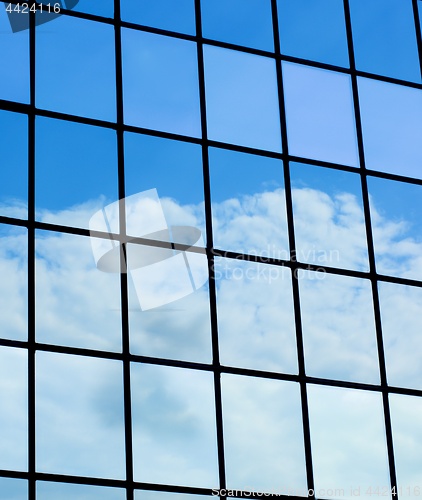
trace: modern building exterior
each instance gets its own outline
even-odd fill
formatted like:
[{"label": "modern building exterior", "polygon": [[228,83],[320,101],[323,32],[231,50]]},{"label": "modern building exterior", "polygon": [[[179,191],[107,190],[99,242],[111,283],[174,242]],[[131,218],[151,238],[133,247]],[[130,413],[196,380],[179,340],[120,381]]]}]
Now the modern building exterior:
[{"label": "modern building exterior", "polygon": [[418,498],[422,492],[422,342],[420,320],[422,313],[422,49],[420,0],[70,0],[37,4],[0,2],[0,20],[0,500],[190,500],[223,497],[400,498]]}]

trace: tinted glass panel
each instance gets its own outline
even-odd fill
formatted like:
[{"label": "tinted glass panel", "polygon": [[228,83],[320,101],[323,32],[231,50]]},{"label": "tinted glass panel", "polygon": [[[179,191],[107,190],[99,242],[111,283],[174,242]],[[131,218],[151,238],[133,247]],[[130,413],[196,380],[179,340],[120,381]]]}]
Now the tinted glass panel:
[{"label": "tinted glass panel", "polygon": [[420,82],[420,73],[413,15],[411,0],[374,0],[370,2],[359,0],[350,0],[354,46],[357,69],[369,72],[412,81]]},{"label": "tinted glass panel", "polygon": [[343,66],[349,66],[344,14],[342,2],[337,0],[277,0],[278,13],[279,19],[281,52],[288,55]]},{"label": "tinted glass panel", "polygon": [[206,99],[207,109],[208,133],[210,139],[254,148],[265,149],[273,151],[281,151],[281,140],[275,63],[272,59],[211,46],[204,46]]},{"label": "tinted glass panel", "polygon": [[204,37],[264,50],[273,51],[273,36],[272,23],[271,4],[270,0],[201,0],[201,8]]},{"label": "tinted glass panel", "polygon": [[285,93],[287,128],[290,154],[305,157],[353,166],[357,166],[358,162],[354,116],[350,77],[347,75],[290,63],[283,63],[283,77]]},{"label": "tinted glass panel", "polygon": [[56,500],[59,498],[68,498],[74,500],[126,500],[126,495],[125,490],[121,489],[85,485],[56,483],[51,483],[40,481],[37,484],[37,498],[40,500]]},{"label": "tinted glass panel", "polygon": [[302,262],[307,262],[320,266],[339,267],[363,270],[368,270],[368,261],[361,186],[359,176],[351,173],[302,164],[292,164],[291,169],[294,218],[297,255],[297,259]]},{"label": "tinted glass panel", "polygon": [[139,490],[134,492],[134,496],[135,500],[209,500],[209,497],[202,495],[183,494],[158,491]]},{"label": "tinted glass panel", "polygon": [[174,0],[138,0],[134,2],[131,0],[121,0],[122,19],[134,23],[190,34],[195,34],[195,21],[194,0],[179,0],[175,3]]},{"label": "tinted glass panel", "polygon": [[379,383],[379,369],[371,288],[370,281],[355,278],[303,271],[298,274],[299,280],[303,331],[304,339],[306,373],[311,376],[369,383]]},{"label": "tinted glass panel", "polygon": [[367,168],[411,177],[422,178],[422,149],[420,145],[420,138],[422,134],[422,90],[414,89],[363,78],[358,79],[364,145],[366,164]]},{"label": "tinted glass panel", "polygon": [[300,496],[307,496],[299,386],[289,382],[228,375],[222,375],[223,404],[223,419],[225,443],[225,457],[228,488],[252,491],[274,492],[284,494],[293,494]]},{"label": "tinted glass panel", "polygon": [[67,0],[66,3],[67,7],[75,11],[77,11],[97,15],[107,17],[113,17],[114,13],[114,0],[79,0],[75,6],[72,5],[77,1],[75,0]]},{"label": "tinted glass panel", "polygon": [[211,194],[213,222],[214,246],[221,249],[288,260],[289,256],[283,170],[282,161],[253,155],[211,148],[209,151]]},{"label": "tinted glass panel", "polygon": [[36,59],[37,63],[36,80],[37,97],[36,101],[38,107],[80,116],[84,116],[106,120],[114,120],[116,115],[115,105],[114,31],[112,26],[62,15],[56,19],[37,27],[37,50]]},{"label": "tinted glass panel", "polygon": [[27,481],[18,479],[6,478],[0,478],[0,486],[1,496],[2,500],[26,500],[28,488]]},{"label": "tinted glass panel", "polygon": [[[316,493],[329,490],[333,492],[333,498],[353,498],[357,497],[372,498],[371,491],[381,491],[390,485],[382,408],[381,394],[356,390],[309,385],[308,392],[312,453]],[[320,499],[325,496],[320,494]]]},{"label": "tinted glass panel", "polygon": [[420,362],[422,351],[422,341],[420,333],[420,319],[422,315],[422,289],[391,283],[379,283],[379,290],[383,337],[386,362],[388,383],[393,386],[411,387],[417,389],[422,389],[422,367]]},{"label": "tinted glass panel", "polygon": [[36,360],[36,399],[37,465],[39,471],[56,473],[115,478],[123,479],[125,475],[122,366],[120,362],[108,360],[43,352],[38,352]]},{"label": "tinted glass panel", "polygon": [[132,403],[134,451],[134,477],[136,481],[190,486],[213,487],[218,484],[214,408],[213,379],[211,373],[160,366],[132,364]]},{"label": "tinted glass panel", "polygon": [[122,33],[123,53],[123,73],[125,120],[127,124],[197,137],[201,134],[199,111],[199,97],[196,52],[196,46],[191,42],[139,31],[124,29]]},{"label": "tinted glass panel", "polygon": [[215,277],[217,281],[217,304],[220,356],[221,362],[226,365],[269,371],[279,371],[297,373],[296,341],[290,270],[280,267],[230,259],[215,259]]}]

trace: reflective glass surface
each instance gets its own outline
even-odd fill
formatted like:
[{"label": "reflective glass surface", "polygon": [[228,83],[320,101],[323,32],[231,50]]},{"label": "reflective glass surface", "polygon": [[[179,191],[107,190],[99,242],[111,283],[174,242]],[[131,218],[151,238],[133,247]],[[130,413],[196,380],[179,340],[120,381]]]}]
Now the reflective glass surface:
[{"label": "reflective glass surface", "polygon": [[80,12],[101,16],[108,17],[113,17],[114,13],[114,0],[66,0],[66,7],[75,11]]},{"label": "reflective glass surface", "polygon": [[0,489],[2,497],[2,500],[26,500],[28,488],[27,481],[19,479],[0,477]]},{"label": "reflective glass surface", "polygon": [[271,0],[201,0],[202,28],[204,37],[231,43],[264,50],[273,51],[273,36],[271,6]]},{"label": "reflective glass surface", "polygon": [[124,29],[122,33],[123,53],[123,72],[124,116],[126,124],[197,137],[201,135],[199,111],[199,96],[196,53],[196,47],[192,42],[134,30]]},{"label": "reflective glass surface", "polygon": [[215,487],[218,483],[214,408],[213,379],[211,373],[169,367],[138,364],[132,364],[132,401],[134,453],[134,477],[136,481],[191,486]]},{"label": "reflective glass surface", "polygon": [[382,328],[384,343],[388,383],[393,386],[409,387],[416,389],[422,389],[422,367],[419,361],[422,354],[422,340],[420,334],[420,318],[422,314],[422,288],[413,287],[391,283],[380,283],[379,288]]},{"label": "reflective glass surface", "polygon": [[374,0],[367,2],[360,0],[351,0],[350,5],[356,66],[360,70],[406,80],[420,82],[420,73],[412,7],[412,0]]},{"label": "reflective glass surface", "polygon": [[316,491],[333,491],[333,498],[371,498],[377,486],[380,492],[390,488],[381,395],[366,391],[309,385],[308,392],[311,438],[314,476]]},{"label": "reflective glass surface", "polygon": [[60,498],[68,498],[74,500],[125,500],[126,498],[125,490],[121,489],[85,485],[58,483],[51,483],[40,481],[37,484],[37,498],[40,500],[56,500]]},{"label": "reflective glass surface", "polygon": [[310,271],[301,271],[298,275],[299,281],[306,370],[308,375],[313,376],[358,382],[379,383],[379,369],[371,288],[370,282],[362,279],[318,273]]},{"label": "reflective glass surface", "polygon": [[[62,15],[53,21],[37,26],[36,81],[36,103],[38,107],[75,115],[106,120],[114,120],[116,115],[115,96],[114,34],[112,26],[105,25],[82,19],[75,18]],[[89,39],[90,43],[85,42]]]},{"label": "reflective glass surface", "polygon": [[282,259],[287,259],[289,255],[283,171],[283,166],[280,160],[214,148],[210,148],[209,153],[211,193],[214,243],[215,247],[226,250]]},{"label": "reflective glass surface", "polygon": [[296,341],[290,270],[281,267],[230,259],[215,259],[215,276],[217,288],[217,308],[220,354],[221,362],[226,365],[269,371],[278,371],[297,373]]},{"label": "reflective glass surface", "polygon": [[410,88],[363,78],[358,79],[360,107],[362,122],[366,167],[370,169],[411,177],[422,178],[422,149],[420,145],[420,138],[422,134],[422,90]]},{"label": "reflective glass surface", "polygon": [[347,43],[343,3],[337,0],[277,0],[281,50],[283,54],[341,66],[349,66]]},{"label": "reflective glass surface", "polygon": [[274,60],[267,58],[206,45],[204,49],[205,80],[208,132],[209,139],[227,142],[238,145],[274,151],[281,151],[281,137],[278,106],[276,71]]},{"label": "reflective glass surface", "polygon": [[250,377],[223,375],[222,380],[223,408],[223,422],[225,442],[225,457],[227,472],[227,488],[251,491],[272,491],[279,494],[287,494],[293,490],[297,496],[307,496],[302,427],[300,419],[300,399],[299,386],[295,383]]},{"label": "reflective glass surface", "polygon": [[36,419],[37,455],[37,469],[44,472],[123,479],[125,475],[124,442],[122,364],[116,361],[53,353],[38,352],[36,356]]},{"label": "reflective glass surface", "polygon": [[[26,350],[0,346],[0,398],[2,402],[0,409],[0,469],[27,471],[27,459],[28,419],[27,415],[28,407],[27,396],[28,392],[27,373],[27,355]],[[16,482],[5,486],[12,491],[16,488],[21,489]]]},{"label": "reflective glass surface", "polygon": [[202,495],[186,494],[165,492],[163,491],[135,490],[134,495],[135,500],[209,500],[209,497]]},{"label": "reflective glass surface", "polygon": [[61,234],[39,231],[36,240],[36,290],[37,296],[36,309],[36,335],[38,342],[88,348],[119,351],[121,347],[121,308],[119,294],[120,287],[119,274],[103,272],[97,268],[92,251],[92,245],[100,241],[83,236]]},{"label": "reflective glass surface", "polygon": [[293,155],[353,166],[358,166],[356,135],[350,77],[344,74],[283,62],[282,66],[283,72],[289,153]]},{"label": "reflective glass surface", "polygon": [[359,176],[352,173],[297,163],[291,163],[291,178],[297,259],[301,262],[311,263],[321,267],[348,268],[362,270],[368,270],[368,259],[362,197],[361,184]]}]

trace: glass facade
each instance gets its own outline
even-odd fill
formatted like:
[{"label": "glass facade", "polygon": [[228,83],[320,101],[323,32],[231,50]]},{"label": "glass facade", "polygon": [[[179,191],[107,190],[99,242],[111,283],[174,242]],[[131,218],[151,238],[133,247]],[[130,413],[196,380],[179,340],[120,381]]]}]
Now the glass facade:
[{"label": "glass facade", "polygon": [[209,498],[277,496],[343,500],[357,497],[416,498],[422,494],[422,340],[420,322],[422,314],[422,79],[421,0],[65,0],[54,3],[0,3],[0,500],[197,500]]}]

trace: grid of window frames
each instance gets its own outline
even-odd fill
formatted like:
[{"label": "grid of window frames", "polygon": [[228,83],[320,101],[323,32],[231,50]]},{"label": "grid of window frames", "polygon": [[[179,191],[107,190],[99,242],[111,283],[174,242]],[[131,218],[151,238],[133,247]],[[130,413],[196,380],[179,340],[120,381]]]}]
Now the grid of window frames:
[{"label": "grid of window frames", "polygon": [[[67,0],[24,15],[23,4],[0,4],[0,289],[0,499],[196,500],[217,495],[252,497],[267,495],[321,498],[419,497],[422,485],[422,384],[420,320],[422,313],[422,168],[421,1],[411,0]],[[142,246],[158,254],[167,244],[158,231],[145,242],[148,213],[126,202],[119,205],[117,230],[90,231],[89,219],[121,200],[128,200],[155,189],[166,224],[202,231],[208,278],[183,298],[143,306],[134,275],[124,267]],[[91,251],[111,239],[122,243],[117,272],[102,272]],[[186,259],[202,256],[200,243],[188,246],[173,233],[172,252]],[[164,268],[158,296],[172,296],[171,268]]]}]

